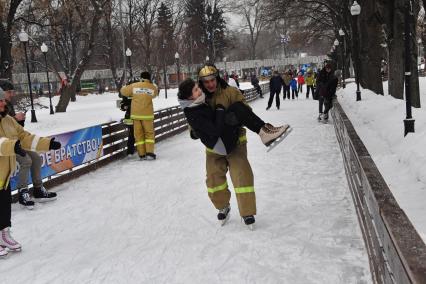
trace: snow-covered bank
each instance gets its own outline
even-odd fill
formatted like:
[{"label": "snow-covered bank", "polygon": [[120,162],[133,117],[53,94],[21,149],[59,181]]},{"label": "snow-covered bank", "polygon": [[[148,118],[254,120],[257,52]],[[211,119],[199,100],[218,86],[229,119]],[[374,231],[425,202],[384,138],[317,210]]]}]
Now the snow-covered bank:
[{"label": "snow-covered bank", "polygon": [[12,215],[14,236],[23,244],[23,252],[12,255],[0,264],[1,283],[224,283],[355,284],[371,283],[368,260],[344,171],[342,158],[332,125],[317,124],[316,119],[317,102],[311,100],[283,101],[280,110],[265,111],[267,99],[255,101],[251,106],[265,120],[275,124],[290,123],[295,129],[273,152],[268,153],[256,134],[248,131],[248,154],[254,171],[258,210],[256,231],[248,231],[240,221],[234,194],[231,200],[231,219],[224,228],[217,224],[216,211],[208,199],[205,184],[205,150],[199,141],[193,141],[186,132],[156,145],[159,159],[154,162],[139,161],[136,157],[123,160],[58,187],[58,200],[52,203],[38,205],[31,213],[14,205]]},{"label": "snow-covered bank", "polygon": [[[368,150],[402,209],[404,210],[422,237],[426,242],[426,152],[425,148],[426,142],[426,108],[413,109],[413,116],[415,121],[415,134],[409,134],[404,138],[405,101],[395,99],[388,95],[383,96],[377,95],[368,90],[362,90],[362,101],[356,102],[355,98],[356,84],[349,84],[346,89],[338,91],[338,99]],[[422,103],[426,104],[426,78],[420,78]],[[384,88],[387,89],[387,83]]]},{"label": "snow-covered bank", "polygon": [[[50,115],[49,109],[36,109],[37,123],[30,123],[30,112],[27,113],[26,129],[37,134],[46,136],[75,130],[91,126],[119,120],[123,118],[124,113],[116,107],[116,102],[119,98],[117,93],[107,93],[100,95],[94,94],[90,94],[86,96],[77,96],[77,102],[70,102],[66,113],[57,113]],[[158,97],[154,99],[154,109],[159,110],[177,105],[177,88],[167,90],[167,100],[165,97],[165,90],[161,89]],[[49,106],[49,98],[43,97],[38,100],[42,105]],[[241,89],[249,89],[253,87],[249,82],[241,83]],[[56,96],[51,99],[54,107],[57,103],[60,97]]]}]

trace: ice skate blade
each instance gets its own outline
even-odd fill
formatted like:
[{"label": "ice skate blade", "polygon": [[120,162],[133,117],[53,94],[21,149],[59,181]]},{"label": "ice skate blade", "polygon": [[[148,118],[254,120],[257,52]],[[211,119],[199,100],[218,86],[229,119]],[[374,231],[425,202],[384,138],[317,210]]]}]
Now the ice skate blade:
[{"label": "ice skate blade", "polygon": [[34,206],[27,206],[20,204],[21,208],[24,208],[28,210],[33,210],[34,208]]},{"label": "ice skate blade", "polygon": [[271,143],[269,144],[271,145],[267,146],[268,148],[267,152],[269,152],[273,149],[285,139],[293,130],[292,126],[291,128],[290,126],[286,131],[286,132]]},{"label": "ice skate blade", "polygon": [[247,227],[250,231],[254,231],[255,227],[254,225],[256,224],[249,224],[251,225],[246,225]]},{"label": "ice skate blade", "polygon": [[54,198],[34,198],[34,201],[38,203],[45,203],[57,200],[57,197],[52,197]]},{"label": "ice skate blade", "polygon": [[230,217],[230,213],[228,213],[228,214],[224,220],[220,220],[220,224],[222,228],[228,221]]},{"label": "ice skate blade", "polygon": [[13,253],[16,252],[21,252],[22,250],[22,248],[13,249],[9,248],[7,248],[8,251]]}]

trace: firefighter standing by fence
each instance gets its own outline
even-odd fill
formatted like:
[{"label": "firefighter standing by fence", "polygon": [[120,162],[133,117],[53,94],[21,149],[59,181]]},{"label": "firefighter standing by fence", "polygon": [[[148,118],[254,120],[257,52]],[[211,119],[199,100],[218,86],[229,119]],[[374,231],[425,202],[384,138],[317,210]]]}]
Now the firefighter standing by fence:
[{"label": "firefighter standing by fence", "polygon": [[152,160],[156,159],[156,156],[154,152],[155,141],[154,124],[154,113],[152,99],[158,95],[158,89],[151,81],[151,76],[149,72],[141,72],[141,81],[123,87],[119,92],[125,97],[131,98],[131,106],[130,117],[133,121],[134,136],[137,150],[140,158],[143,160],[147,159]]}]

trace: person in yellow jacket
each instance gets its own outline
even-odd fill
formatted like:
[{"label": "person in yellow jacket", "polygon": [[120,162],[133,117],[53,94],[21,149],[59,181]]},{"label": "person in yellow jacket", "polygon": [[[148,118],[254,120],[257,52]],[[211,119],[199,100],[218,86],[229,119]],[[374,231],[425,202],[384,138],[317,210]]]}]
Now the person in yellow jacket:
[{"label": "person in yellow jacket", "polygon": [[308,100],[310,92],[311,90],[312,96],[313,98],[315,89],[314,85],[315,83],[315,78],[312,69],[308,69],[307,72],[305,81],[307,85],[307,90],[306,97]]},{"label": "person in yellow jacket", "polygon": [[141,81],[123,87],[120,91],[121,95],[127,97],[131,98],[131,113],[130,117],[133,121],[134,134],[136,147],[140,158],[143,160],[147,159],[152,160],[156,159],[156,156],[154,152],[155,141],[154,122],[154,112],[152,99],[158,96],[158,89],[151,81],[151,76],[149,72],[141,72]]},{"label": "person in yellow jacket", "polygon": [[11,196],[9,180],[16,169],[16,154],[23,156],[27,155],[25,150],[43,152],[52,149],[59,149],[61,144],[50,138],[43,138],[29,133],[24,130],[22,126],[17,123],[16,120],[7,114],[5,95],[0,87],[0,257],[5,257],[9,251],[17,251],[21,250],[21,245],[13,239],[10,233],[11,221]]},{"label": "person in yellow jacket", "polygon": [[[256,208],[256,200],[254,188],[254,179],[252,170],[247,157],[247,145],[246,131],[242,126],[237,130],[239,133],[239,139],[236,147],[232,152],[224,156],[206,149],[206,164],[207,178],[206,182],[207,186],[208,194],[215,208],[219,210],[217,218],[224,224],[229,217],[230,207],[230,200],[231,194],[229,190],[226,176],[228,169],[229,171],[236,195],[240,214],[243,219],[245,224],[252,228],[255,222]],[[241,102],[245,103],[245,97],[237,88],[229,86],[224,79],[220,78],[218,70],[213,65],[206,65],[199,70],[199,84],[206,96],[206,102],[214,111],[219,105],[226,110],[231,105],[237,102]],[[229,117],[224,120],[231,124],[232,117]]]}]

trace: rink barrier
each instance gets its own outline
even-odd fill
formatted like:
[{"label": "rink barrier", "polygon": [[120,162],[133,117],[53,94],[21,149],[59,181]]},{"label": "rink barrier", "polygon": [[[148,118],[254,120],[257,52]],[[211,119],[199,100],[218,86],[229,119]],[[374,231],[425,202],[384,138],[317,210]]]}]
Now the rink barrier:
[{"label": "rink barrier", "polygon": [[379,171],[365,146],[356,132],[352,124],[339,103],[336,101],[331,113],[333,118],[336,135],[342,152],[347,179],[354,203],[368,254],[373,283],[395,283],[399,284],[412,283],[426,283],[426,248],[425,244],[405,213],[399,206],[383,177]]},{"label": "rink barrier", "polygon": [[[103,154],[100,158],[71,169],[51,176],[44,180],[44,186],[48,189],[72,180],[126,157],[128,132],[127,126],[121,122],[113,121],[115,122],[106,123],[102,125]],[[154,112],[154,117],[155,139],[156,143],[164,140],[186,131],[188,127],[184,113],[179,106],[172,107],[160,110]],[[255,89],[249,89],[244,92],[247,102],[257,99],[258,95]],[[269,92],[269,84],[262,84],[261,86],[263,93]],[[13,194],[13,199],[15,203],[17,200],[17,194]]]}]

